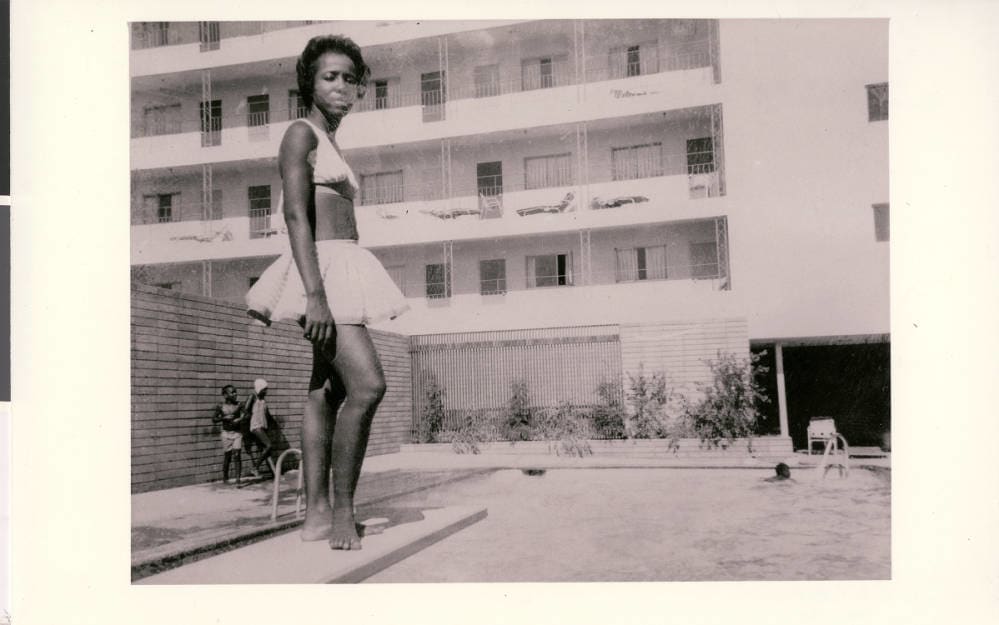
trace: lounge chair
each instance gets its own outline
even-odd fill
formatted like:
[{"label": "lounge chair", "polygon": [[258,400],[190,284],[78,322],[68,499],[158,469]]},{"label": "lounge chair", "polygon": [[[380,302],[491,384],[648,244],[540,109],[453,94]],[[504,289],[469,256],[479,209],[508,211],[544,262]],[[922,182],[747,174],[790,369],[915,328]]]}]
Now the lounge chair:
[{"label": "lounge chair", "polygon": [[480,209],[454,208],[452,209],[443,209],[425,210],[420,212],[445,220],[450,219],[455,219],[464,216],[480,215]]},{"label": "lounge chair", "polygon": [[597,209],[601,209],[617,207],[626,204],[636,204],[649,201],[649,198],[643,196],[634,195],[630,196],[620,196],[610,199],[603,199],[599,197],[595,197],[591,203],[592,208]]},{"label": "lounge chair", "polygon": [[574,210],[573,199],[574,201],[574,193],[569,191],[560,203],[556,205],[549,205],[535,206],[519,209],[516,211],[519,216],[526,216],[544,213],[559,213]]}]

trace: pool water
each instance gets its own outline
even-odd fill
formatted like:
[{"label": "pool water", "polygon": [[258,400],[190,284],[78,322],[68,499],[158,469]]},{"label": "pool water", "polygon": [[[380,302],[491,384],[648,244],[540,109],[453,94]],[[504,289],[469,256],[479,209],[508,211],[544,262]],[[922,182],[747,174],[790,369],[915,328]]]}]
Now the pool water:
[{"label": "pool water", "polygon": [[498,582],[790,580],[865,580],[890,578],[890,473],[855,469],[843,480],[831,473],[822,481],[814,470],[794,470],[794,481],[766,482],[772,471],[727,469],[558,469],[531,476],[519,470],[502,470],[393,501],[394,506],[484,505],[489,517],[369,578],[366,582]]}]

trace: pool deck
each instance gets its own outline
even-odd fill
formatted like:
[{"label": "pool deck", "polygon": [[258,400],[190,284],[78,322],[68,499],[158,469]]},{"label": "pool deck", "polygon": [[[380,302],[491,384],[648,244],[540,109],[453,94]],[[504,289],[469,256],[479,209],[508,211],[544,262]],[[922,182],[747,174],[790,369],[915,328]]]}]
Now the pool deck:
[{"label": "pool deck", "polygon": [[[271,522],[272,480],[250,480],[240,488],[217,482],[166,489],[132,495],[132,582],[182,566],[189,570],[191,564],[222,552],[229,551],[291,531],[302,522],[295,518],[295,489],[298,473],[283,478],[277,521]],[[407,448],[398,453],[370,457],[366,459],[357,494],[357,518],[359,522],[376,517],[390,517],[395,512],[385,503],[396,497],[503,468],[745,468],[772,471],[776,462],[784,461],[795,471],[816,467],[822,456],[793,453],[781,458],[755,458],[747,454],[703,454],[684,457],[622,446],[622,453],[589,455],[581,458],[555,455],[543,447],[520,445],[515,454],[512,448],[490,448],[479,454],[457,454],[444,447],[432,450]],[[890,468],[890,457],[874,449],[854,449],[851,465]]]}]

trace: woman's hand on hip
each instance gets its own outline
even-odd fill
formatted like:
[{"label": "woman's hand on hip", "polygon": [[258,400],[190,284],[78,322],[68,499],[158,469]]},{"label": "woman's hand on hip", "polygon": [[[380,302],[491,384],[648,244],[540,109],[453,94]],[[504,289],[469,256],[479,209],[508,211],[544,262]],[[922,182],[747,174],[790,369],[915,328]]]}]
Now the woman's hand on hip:
[{"label": "woman's hand on hip", "polygon": [[335,346],[336,336],[336,326],[328,303],[324,293],[318,293],[308,295],[306,311],[305,338],[309,340],[315,345],[326,349]]}]

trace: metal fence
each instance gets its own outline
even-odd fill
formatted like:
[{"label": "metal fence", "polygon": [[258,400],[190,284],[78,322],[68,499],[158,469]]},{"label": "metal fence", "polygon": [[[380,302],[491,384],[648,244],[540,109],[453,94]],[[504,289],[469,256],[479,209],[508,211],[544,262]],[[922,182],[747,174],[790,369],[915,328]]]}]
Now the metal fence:
[{"label": "metal fence", "polygon": [[576,406],[590,406],[599,403],[598,386],[606,382],[620,382],[622,375],[620,338],[618,325],[607,325],[425,335],[411,337],[413,373],[413,414],[412,431],[415,438],[428,404],[428,394],[435,385],[442,391],[445,418],[442,429],[451,431],[470,413],[486,414],[498,419],[503,418],[511,401],[514,382],[526,383],[532,408],[546,408],[569,402]]}]

